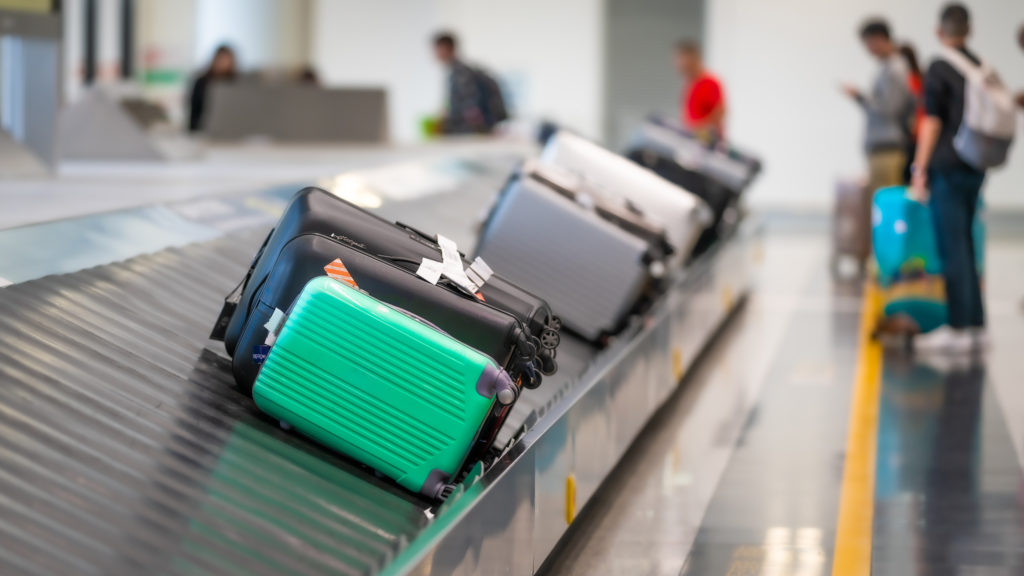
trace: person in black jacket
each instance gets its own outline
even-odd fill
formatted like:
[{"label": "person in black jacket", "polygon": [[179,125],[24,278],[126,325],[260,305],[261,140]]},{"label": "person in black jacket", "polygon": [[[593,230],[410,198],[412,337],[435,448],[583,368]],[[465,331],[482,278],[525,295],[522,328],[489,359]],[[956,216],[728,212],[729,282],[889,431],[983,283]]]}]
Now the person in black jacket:
[{"label": "person in black jacket", "polygon": [[[984,171],[967,164],[959,155],[953,142],[962,122],[965,104],[965,77],[947,60],[939,57],[929,66],[924,81],[925,117],[919,128],[916,158],[912,170],[912,187],[916,196],[931,205],[939,255],[942,260],[948,310],[948,326],[915,338],[914,348],[947,352],[968,352],[988,346],[983,301],[979,279],[972,227],[985,175]],[[943,45],[960,53],[976,65],[980,63],[978,56],[966,47],[966,41],[970,31],[969,11],[962,4],[950,4],[940,13],[939,38]]]},{"label": "person in black jacket", "polygon": [[447,88],[447,108],[439,127],[441,132],[447,134],[482,134],[491,133],[499,122],[507,119],[508,115],[500,88],[495,79],[480,68],[468,65],[459,57],[457,38],[450,32],[441,32],[434,36],[433,46],[436,59],[446,68],[448,73]]},{"label": "person in black jacket", "polygon": [[216,50],[209,66],[193,83],[189,101],[190,106],[189,125],[189,131],[194,133],[203,130],[204,115],[209,86],[214,82],[232,82],[236,76],[236,56],[234,50],[229,45],[221,45]]}]

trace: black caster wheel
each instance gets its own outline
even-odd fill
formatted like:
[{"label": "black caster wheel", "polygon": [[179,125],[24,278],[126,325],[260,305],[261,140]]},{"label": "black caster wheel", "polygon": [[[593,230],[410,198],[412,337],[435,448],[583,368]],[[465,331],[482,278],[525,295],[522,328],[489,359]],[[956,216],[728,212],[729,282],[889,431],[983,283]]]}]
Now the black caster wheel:
[{"label": "black caster wheel", "polygon": [[540,337],[540,343],[542,348],[549,350],[557,348],[560,342],[560,333],[551,328],[545,328]]},{"label": "black caster wheel", "polygon": [[541,358],[542,366],[542,373],[546,375],[550,375],[556,373],[558,368],[558,365],[553,355],[551,356],[546,356]]}]

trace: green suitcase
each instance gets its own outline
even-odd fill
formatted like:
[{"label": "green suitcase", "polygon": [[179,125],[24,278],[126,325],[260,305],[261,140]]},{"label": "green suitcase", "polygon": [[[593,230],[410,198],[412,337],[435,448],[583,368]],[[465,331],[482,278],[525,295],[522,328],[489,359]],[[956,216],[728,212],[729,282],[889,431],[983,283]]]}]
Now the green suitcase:
[{"label": "green suitcase", "polygon": [[493,412],[513,403],[519,391],[509,376],[490,358],[424,322],[339,281],[319,276],[306,285],[280,328],[255,383],[252,394],[259,409],[321,443],[366,464],[410,490],[438,500],[447,497],[464,466],[484,423]]}]

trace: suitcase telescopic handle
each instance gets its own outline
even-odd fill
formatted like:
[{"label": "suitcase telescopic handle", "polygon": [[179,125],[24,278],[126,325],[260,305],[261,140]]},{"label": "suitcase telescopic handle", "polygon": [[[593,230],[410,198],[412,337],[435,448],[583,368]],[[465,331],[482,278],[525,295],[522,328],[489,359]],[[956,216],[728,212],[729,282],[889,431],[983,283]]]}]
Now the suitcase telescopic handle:
[{"label": "suitcase telescopic handle", "polygon": [[430,235],[417,228],[405,223],[401,222],[395,222],[395,225],[406,230],[411,232],[431,242],[436,243],[436,235]]},{"label": "suitcase telescopic handle", "polygon": [[[430,243],[431,246],[438,248],[437,239],[437,235],[430,235],[415,227],[402,222],[395,221],[395,225],[408,231],[416,235]],[[460,250],[459,253],[462,258],[465,259],[465,253]]]}]

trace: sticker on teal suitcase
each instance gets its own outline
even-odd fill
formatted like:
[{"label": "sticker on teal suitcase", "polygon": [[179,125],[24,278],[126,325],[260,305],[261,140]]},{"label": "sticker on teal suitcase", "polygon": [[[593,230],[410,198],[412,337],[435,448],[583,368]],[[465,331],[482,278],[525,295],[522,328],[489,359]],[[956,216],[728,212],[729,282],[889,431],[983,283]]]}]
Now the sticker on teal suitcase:
[{"label": "sticker on teal suitcase", "polygon": [[258,408],[317,441],[371,467],[410,490],[434,499],[447,497],[482,426],[497,404],[512,404],[518,393],[514,382],[493,360],[432,326],[337,280],[321,277],[310,281],[296,300],[267,357],[252,391]]},{"label": "sticker on teal suitcase", "polygon": [[[913,320],[920,332],[928,332],[946,324],[948,316],[944,283],[930,207],[912,198],[904,186],[881,188],[874,195],[872,215],[872,241],[884,303],[885,317],[905,316]],[[981,215],[983,206],[979,203],[978,212],[972,231],[980,278],[983,273],[985,229]]]}]

